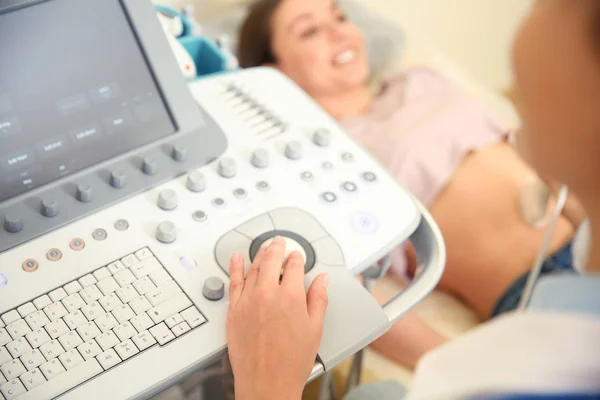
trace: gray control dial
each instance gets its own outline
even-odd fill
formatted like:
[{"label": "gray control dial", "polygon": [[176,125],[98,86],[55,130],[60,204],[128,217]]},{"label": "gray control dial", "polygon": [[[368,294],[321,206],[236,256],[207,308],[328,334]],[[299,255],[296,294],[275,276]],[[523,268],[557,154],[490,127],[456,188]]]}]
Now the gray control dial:
[{"label": "gray control dial", "polygon": [[174,223],[170,221],[165,221],[158,225],[156,232],[156,238],[159,242],[167,244],[175,242],[177,238],[176,231],[176,227]]},{"label": "gray control dial", "polygon": [[178,200],[177,195],[174,190],[170,189],[165,189],[160,192],[158,198],[158,207],[166,211],[170,211],[176,209],[178,205]]},{"label": "gray control dial", "polygon": [[59,205],[57,201],[52,199],[46,199],[42,201],[42,214],[46,217],[50,217],[48,218],[54,217],[59,214],[60,209]]},{"label": "gray control dial", "polygon": [[142,170],[144,174],[149,175],[155,175],[157,171],[157,161],[151,158],[144,158],[142,166]]},{"label": "gray control dial", "polygon": [[303,149],[302,144],[298,141],[292,141],[287,144],[287,145],[285,149],[285,156],[288,158],[292,160],[297,160],[303,157]]},{"label": "gray control dial", "polygon": [[328,130],[324,129],[318,129],[313,135],[313,142],[317,145],[321,147],[326,147],[330,145],[332,140],[332,136],[331,134]]},{"label": "gray control dial", "polygon": [[188,174],[187,181],[187,187],[190,191],[198,193],[204,191],[206,188],[206,181],[202,172],[195,171]]},{"label": "gray control dial", "polygon": [[252,155],[251,162],[252,165],[257,168],[266,168],[269,164],[269,154],[267,150],[262,148],[254,151]]},{"label": "gray control dial", "polygon": [[188,156],[188,151],[186,147],[182,145],[178,144],[173,147],[173,148],[171,156],[172,156],[173,160],[174,160],[178,162],[183,162],[187,160]]},{"label": "gray control dial", "polygon": [[93,197],[93,190],[91,185],[87,184],[81,184],[77,186],[77,192],[76,196],[79,201],[85,203],[92,201]]},{"label": "gray control dial", "polygon": [[237,169],[236,162],[231,158],[224,158],[219,161],[218,168],[218,174],[223,177],[226,178],[232,178],[236,175],[237,171]]},{"label": "gray control dial", "polygon": [[7,214],[5,217],[4,226],[5,230],[10,233],[16,233],[20,232],[23,228],[24,227],[23,222],[20,216],[12,214]]},{"label": "gray control dial", "polygon": [[124,187],[126,183],[126,178],[125,174],[121,171],[113,171],[111,174],[110,179],[110,183],[113,187],[118,189]]},{"label": "gray control dial", "polygon": [[225,293],[225,285],[222,279],[218,277],[210,277],[205,281],[203,289],[203,294],[205,298],[212,301],[216,301],[220,300],[224,297]]}]

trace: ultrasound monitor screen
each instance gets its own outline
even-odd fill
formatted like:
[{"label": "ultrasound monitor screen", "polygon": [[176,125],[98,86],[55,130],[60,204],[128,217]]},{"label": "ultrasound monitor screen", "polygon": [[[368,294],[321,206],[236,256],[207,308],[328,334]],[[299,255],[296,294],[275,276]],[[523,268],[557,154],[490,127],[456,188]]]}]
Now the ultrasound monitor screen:
[{"label": "ultrasound monitor screen", "polygon": [[138,147],[174,133],[176,128],[134,34],[122,4],[117,0],[51,0],[0,14],[0,202],[7,199]]}]

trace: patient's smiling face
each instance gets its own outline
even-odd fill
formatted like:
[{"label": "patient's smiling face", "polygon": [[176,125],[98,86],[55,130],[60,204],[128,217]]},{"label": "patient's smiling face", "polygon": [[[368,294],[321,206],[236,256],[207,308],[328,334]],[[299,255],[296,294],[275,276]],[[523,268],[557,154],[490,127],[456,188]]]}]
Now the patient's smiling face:
[{"label": "patient's smiling face", "polygon": [[362,35],[355,25],[347,21],[344,12],[331,0],[283,0],[278,6],[271,20],[272,38],[271,44],[277,67],[313,96],[325,96],[343,92],[366,83],[369,72]]}]

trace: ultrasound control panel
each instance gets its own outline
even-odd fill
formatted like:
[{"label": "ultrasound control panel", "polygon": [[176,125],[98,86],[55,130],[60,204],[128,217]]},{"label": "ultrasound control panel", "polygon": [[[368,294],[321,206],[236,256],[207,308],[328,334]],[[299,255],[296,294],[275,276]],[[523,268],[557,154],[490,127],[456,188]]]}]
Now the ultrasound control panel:
[{"label": "ultrasound control panel", "polygon": [[[286,238],[286,253],[297,250],[304,256],[306,289],[317,275],[326,271],[331,278],[324,331],[311,380],[368,345],[435,287],[443,271],[444,253],[440,233],[423,207],[289,79],[272,69],[260,68],[218,75],[185,85],[149,2],[142,0],[93,0],[81,6],[77,0],[23,2],[0,10],[0,37],[13,36],[18,22],[30,25],[41,41],[45,26],[33,23],[44,13],[81,33],[61,51],[84,66],[98,60],[99,52],[81,53],[91,39],[101,49],[104,31],[90,21],[105,12],[122,28],[115,56],[105,72],[89,67],[77,81],[57,71],[31,86],[18,64],[0,74],[0,120],[19,120],[19,134],[0,129],[0,153],[7,151],[12,176],[20,175],[20,182],[0,176],[0,216],[4,222],[0,230],[0,399],[125,399],[149,397],[226,354],[225,323],[228,305],[228,264],[233,251],[242,253],[248,268],[257,252],[277,235]],[[410,237],[424,266],[413,285],[383,308],[354,278]],[[85,122],[95,126],[99,138],[93,145],[77,147],[78,136],[68,133]],[[152,122],[140,123],[135,94],[152,92]],[[36,129],[27,99],[31,97],[39,116],[49,112],[47,129]],[[148,73],[136,69],[136,83],[117,79],[128,68],[142,61]],[[49,93],[53,80],[63,79],[71,95]],[[77,30],[73,12],[87,25]],[[62,148],[53,158],[42,154]],[[45,93],[47,100],[38,100],[35,93]],[[0,48],[13,45],[0,38]],[[7,71],[17,78],[3,81]],[[115,109],[128,111],[111,118]],[[63,115],[65,106],[75,114]]]}]

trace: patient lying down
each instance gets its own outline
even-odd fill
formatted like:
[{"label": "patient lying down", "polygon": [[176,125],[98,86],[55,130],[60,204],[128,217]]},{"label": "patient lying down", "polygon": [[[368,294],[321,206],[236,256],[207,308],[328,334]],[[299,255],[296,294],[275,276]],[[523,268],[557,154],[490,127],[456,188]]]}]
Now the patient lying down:
[{"label": "patient lying down", "polygon": [[[447,247],[447,268],[439,287],[460,298],[484,320],[515,308],[523,286],[522,277],[530,270],[542,241],[543,230],[536,229],[522,220],[517,207],[519,192],[535,175],[507,142],[507,132],[493,115],[440,75],[426,69],[413,69],[388,78],[375,94],[366,87],[369,74],[362,37],[357,27],[347,20],[342,10],[331,0],[259,0],[254,6],[241,31],[239,56],[242,67],[265,65],[275,67],[290,77],[341,123],[354,138],[390,170],[401,183],[428,207],[444,235]],[[374,344],[375,348],[395,360],[412,367],[424,352],[444,342],[443,337],[413,314],[409,314]],[[561,217],[553,236],[548,256],[556,256],[544,266],[546,273],[569,267],[567,246],[580,219],[573,202],[574,218]],[[402,247],[393,252],[394,270],[397,276],[414,274],[415,262],[411,249]],[[389,300],[377,294],[381,303]]]}]

